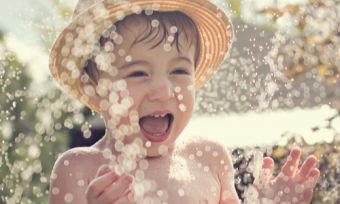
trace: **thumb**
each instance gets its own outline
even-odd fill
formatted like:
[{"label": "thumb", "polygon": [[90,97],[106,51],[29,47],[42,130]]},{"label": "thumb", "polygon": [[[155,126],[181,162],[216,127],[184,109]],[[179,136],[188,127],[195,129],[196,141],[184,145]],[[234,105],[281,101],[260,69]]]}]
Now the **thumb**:
[{"label": "thumb", "polygon": [[106,164],[102,165],[97,169],[96,177],[102,176],[103,175],[111,171],[108,165]]}]

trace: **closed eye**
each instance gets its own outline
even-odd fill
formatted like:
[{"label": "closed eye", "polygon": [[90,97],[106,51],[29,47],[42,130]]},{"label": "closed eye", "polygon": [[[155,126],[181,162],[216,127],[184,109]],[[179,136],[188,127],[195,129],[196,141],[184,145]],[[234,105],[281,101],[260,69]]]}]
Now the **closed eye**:
[{"label": "closed eye", "polygon": [[140,77],[147,76],[147,73],[143,71],[136,71],[131,73],[126,77]]},{"label": "closed eye", "polygon": [[188,71],[182,68],[177,68],[179,69],[176,69],[171,73],[176,74],[190,74]]}]

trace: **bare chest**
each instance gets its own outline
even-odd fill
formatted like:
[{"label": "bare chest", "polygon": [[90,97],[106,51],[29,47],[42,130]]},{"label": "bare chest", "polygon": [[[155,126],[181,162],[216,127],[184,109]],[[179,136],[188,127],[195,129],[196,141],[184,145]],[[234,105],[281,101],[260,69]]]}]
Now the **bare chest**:
[{"label": "bare chest", "polygon": [[161,163],[150,163],[147,169],[143,170],[138,169],[135,173],[135,185],[134,189],[137,197],[140,196],[149,203],[162,203],[175,204],[179,203],[196,204],[204,203],[215,204],[219,202],[220,188],[219,183],[217,178],[211,170],[209,166],[203,164],[195,161],[186,160],[180,157],[169,162]]},{"label": "bare chest", "polygon": [[[219,203],[220,193],[220,184],[216,174],[213,171],[206,161],[192,159],[187,155],[176,155],[150,160],[146,160],[138,163],[134,171],[130,172],[134,177],[133,189],[137,203],[176,204],[182,203],[189,204],[215,204]],[[102,157],[98,155],[98,159],[93,160],[98,162],[92,166],[98,167],[103,164],[108,163],[108,160],[102,159]],[[88,180],[89,182],[94,178],[97,168],[93,168],[91,171],[91,175]]]}]

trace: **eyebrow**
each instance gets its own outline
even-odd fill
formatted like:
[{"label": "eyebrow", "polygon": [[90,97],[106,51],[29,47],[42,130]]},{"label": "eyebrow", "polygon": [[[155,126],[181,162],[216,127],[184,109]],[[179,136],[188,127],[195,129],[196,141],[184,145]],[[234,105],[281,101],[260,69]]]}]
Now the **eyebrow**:
[{"label": "eyebrow", "polygon": [[187,57],[183,56],[179,56],[170,60],[172,61],[170,62],[173,62],[177,60],[182,60],[188,62],[190,64],[194,63]]},{"label": "eyebrow", "polygon": [[150,64],[146,61],[142,60],[136,60],[134,61],[128,62],[119,67],[119,69],[123,69],[136,65],[148,65]]},{"label": "eyebrow", "polygon": [[[139,65],[144,65],[148,66],[150,65],[147,61],[143,60],[137,60],[129,62],[128,62],[119,67],[119,69],[124,69],[132,66]],[[176,61],[177,60],[182,60],[188,62],[190,64],[192,64],[192,61],[188,58],[184,56],[179,56],[177,57],[176,57],[170,60],[172,62]]]}]

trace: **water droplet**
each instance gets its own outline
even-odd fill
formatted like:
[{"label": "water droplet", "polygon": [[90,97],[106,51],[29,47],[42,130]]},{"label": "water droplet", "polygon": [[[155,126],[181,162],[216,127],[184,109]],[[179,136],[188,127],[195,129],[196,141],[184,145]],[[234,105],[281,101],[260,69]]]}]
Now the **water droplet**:
[{"label": "water droplet", "polygon": [[77,180],[79,181],[77,182],[78,186],[83,187],[85,185],[85,181],[83,179],[79,179],[81,180]]},{"label": "water droplet", "polygon": [[52,194],[54,195],[58,195],[60,191],[58,187],[53,187],[52,190]]},{"label": "water droplet", "polygon": [[135,177],[136,181],[140,181],[144,180],[144,171],[140,169],[137,169],[135,173]]},{"label": "water droplet", "polygon": [[112,153],[110,149],[109,148],[105,148],[102,152],[103,157],[106,159],[110,159],[112,155]]},{"label": "water droplet", "polygon": [[184,190],[181,188],[179,189],[178,190],[178,195],[181,197],[183,197],[185,194]]},{"label": "water droplet", "polygon": [[124,147],[124,143],[121,141],[119,140],[115,142],[115,150],[119,152],[121,152],[122,151]]},{"label": "water droplet", "polygon": [[297,184],[295,187],[295,192],[300,194],[301,193],[304,191],[304,186],[301,184]]},{"label": "water droplet", "polygon": [[149,8],[147,9],[145,9],[145,14],[149,16],[151,16],[153,13],[153,9]]},{"label": "water droplet", "polygon": [[164,194],[162,190],[157,190],[157,196],[162,197]]},{"label": "water droplet", "polygon": [[114,45],[111,41],[107,41],[109,42],[106,42],[104,46],[104,50],[107,52],[112,52],[114,49]]},{"label": "water droplet", "polygon": [[290,188],[286,187],[284,190],[284,193],[288,194],[289,192],[290,194]]},{"label": "water droplet", "polygon": [[66,166],[69,166],[69,162],[70,161],[66,160],[62,163]]},{"label": "water droplet", "polygon": [[203,170],[205,171],[203,172],[209,172],[210,168],[208,166],[204,166]]},{"label": "water droplet", "polygon": [[52,173],[51,175],[51,179],[54,180],[57,178],[57,174],[56,173]]},{"label": "water droplet", "polygon": [[181,91],[181,87],[180,86],[176,86],[174,89],[175,93],[179,93]]},{"label": "water droplet", "polygon": [[139,163],[139,165],[140,169],[144,170],[148,169],[149,164],[148,161],[143,159],[144,160],[140,160]]},{"label": "water droplet", "polygon": [[94,86],[88,85],[84,87],[84,91],[86,95],[90,97],[93,96],[94,96],[95,92],[95,89],[92,87]]},{"label": "water droplet", "polygon": [[159,25],[159,21],[157,19],[153,19],[151,22],[152,27],[158,27]]},{"label": "water droplet", "polygon": [[117,11],[115,14],[117,19],[119,20],[123,20],[125,17],[125,13],[122,11]]},{"label": "water droplet", "polygon": [[174,41],[174,36],[168,36],[167,40],[170,44],[171,43]]},{"label": "water droplet", "polygon": [[159,154],[162,155],[167,155],[168,153],[168,147],[165,145],[161,145],[158,149]]},{"label": "water droplet", "polygon": [[194,86],[193,85],[189,85],[187,88],[188,91],[194,91]]},{"label": "water droplet", "polygon": [[175,26],[171,26],[170,28],[170,32],[173,34],[175,34],[178,30],[179,29]]},{"label": "water droplet", "polygon": [[109,106],[109,102],[106,100],[101,100],[100,103],[100,109],[104,111],[108,110]]},{"label": "water droplet", "polygon": [[124,56],[126,53],[127,52],[123,49],[119,49],[118,52],[118,53],[120,56]]},{"label": "water droplet", "polygon": [[151,147],[151,143],[152,142],[148,141],[145,143],[145,147],[150,148]]},{"label": "water droplet", "polygon": [[218,152],[217,151],[213,151],[213,155],[212,153],[213,157],[217,157],[218,156]]},{"label": "water droplet", "polygon": [[183,104],[179,104],[179,110],[183,112],[185,112],[187,109],[185,105]]},{"label": "water droplet", "polygon": [[71,203],[73,200],[73,195],[71,193],[67,193],[67,195],[66,193],[64,199],[66,203]]},{"label": "water droplet", "polygon": [[169,52],[171,51],[172,47],[170,43],[165,43],[163,47],[164,51]]},{"label": "water droplet", "polygon": [[125,57],[125,61],[127,62],[131,62],[132,61],[132,57],[129,55]]}]

